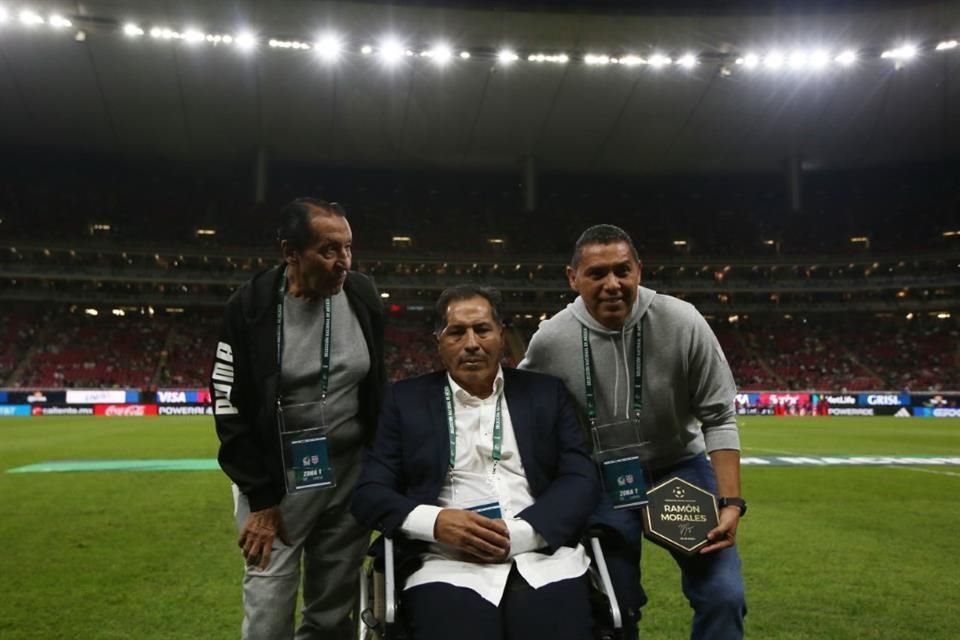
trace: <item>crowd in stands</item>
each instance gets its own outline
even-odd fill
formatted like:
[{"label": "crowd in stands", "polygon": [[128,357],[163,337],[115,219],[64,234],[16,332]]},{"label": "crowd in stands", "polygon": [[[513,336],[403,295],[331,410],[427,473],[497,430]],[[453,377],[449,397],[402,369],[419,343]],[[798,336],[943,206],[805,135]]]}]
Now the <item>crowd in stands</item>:
[{"label": "crowd in stands", "polygon": [[[753,318],[732,323],[713,319],[714,328],[741,391],[771,390],[824,391],[960,391],[960,329],[954,319],[918,318],[910,321],[866,316],[840,320],[824,316],[809,318]],[[31,311],[27,307],[0,316],[0,336],[5,337],[0,355],[0,388],[113,387],[150,388],[205,388],[222,318],[217,310],[154,315],[130,311],[127,316],[87,315],[83,309]],[[390,315],[386,329],[386,363],[392,381],[440,368],[429,317],[424,314]],[[526,320],[508,327],[506,365],[513,366],[523,357],[523,348],[536,326],[536,320]]]},{"label": "crowd in stands", "polygon": [[[426,314],[441,288],[452,282],[473,282],[500,287],[514,316],[508,365],[518,362],[538,316],[555,312],[573,298],[562,271],[585,220],[618,223],[634,236],[644,262],[644,284],[690,301],[710,317],[742,390],[783,389],[960,389],[956,320],[930,320],[933,310],[954,310],[959,297],[960,197],[954,164],[804,173],[802,212],[790,211],[782,175],[638,176],[540,175],[536,183],[537,208],[527,212],[520,173],[366,170],[274,164],[269,170],[267,200],[256,204],[249,167],[221,168],[210,174],[157,160],[24,151],[0,160],[0,273],[0,300],[0,387],[64,386],[205,387],[223,302],[240,282],[276,259],[272,223],[282,202],[307,194],[344,203],[354,232],[355,269],[370,274],[396,311],[387,330],[387,361],[394,380],[438,366]],[[811,322],[777,320],[799,309],[812,309]],[[866,320],[858,326],[842,322],[848,311]],[[902,306],[918,309],[915,321],[905,321]],[[894,311],[898,322],[874,317]],[[216,235],[197,235],[200,228],[216,230]],[[85,313],[93,305],[100,316]]]}]

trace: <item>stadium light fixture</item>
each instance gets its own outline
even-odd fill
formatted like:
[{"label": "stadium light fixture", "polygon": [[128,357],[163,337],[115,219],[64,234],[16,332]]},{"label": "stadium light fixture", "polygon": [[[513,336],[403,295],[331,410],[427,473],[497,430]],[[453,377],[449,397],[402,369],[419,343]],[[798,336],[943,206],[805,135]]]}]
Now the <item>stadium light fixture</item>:
[{"label": "stadium light fixture", "polygon": [[336,62],[340,57],[343,51],[343,41],[336,33],[326,33],[318,37],[314,44],[314,48],[319,58],[326,62],[331,63]]},{"label": "stadium light fixture", "polygon": [[619,64],[621,64],[629,67],[641,65],[648,62],[641,57],[636,55],[630,54],[631,55],[624,56],[619,59]]},{"label": "stadium light fixture", "polygon": [[935,316],[939,319],[947,319],[951,318],[951,313],[947,312],[940,312]]},{"label": "stadium light fixture", "polygon": [[89,316],[94,317],[98,316],[99,314],[98,310],[94,308],[86,308],[84,311],[85,314]]},{"label": "stadium light fixture", "polygon": [[48,23],[51,27],[56,28],[68,28],[73,26],[71,21],[58,14],[52,14],[48,19]]},{"label": "stadium light fixture", "polygon": [[312,48],[310,44],[301,41],[293,40],[288,40],[270,39],[268,42],[268,46],[272,48],[300,50],[308,50]]},{"label": "stadium light fixture", "polygon": [[609,56],[602,54],[586,54],[583,59],[585,64],[590,66],[605,65],[610,64],[611,60]]},{"label": "stadium light fixture", "polygon": [[183,32],[183,40],[188,43],[193,44],[199,43],[205,41],[205,34],[202,32],[194,28],[189,28]]},{"label": "stadium light fixture", "polygon": [[749,53],[744,56],[735,60],[736,64],[744,66],[744,68],[749,69],[753,69],[757,67],[760,63],[760,58],[757,54],[753,53]]},{"label": "stadium light fixture", "polygon": [[857,53],[853,50],[849,49],[842,52],[834,58],[837,63],[845,67],[848,67],[855,63],[857,59]]},{"label": "stadium light fixture", "polygon": [[569,57],[566,53],[554,54],[536,53],[528,56],[528,61],[540,63],[547,63],[564,64],[569,61]]},{"label": "stadium light fixture", "polygon": [[783,67],[785,60],[784,55],[776,50],[772,52],[768,53],[764,59],[764,65],[769,69],[774,70],[778,70]]},{"label": "stadium light fixture", "polygon": [[123,32],[126,36],[131,37],[140,37],[145,34],[144,30],[137,25],[132,23],[126,23],[123,28]]},{"label": "stadium light fixture", "polygon": [[513,63],[519,59],[519,56],[512,50],[508,49],[504,49],[499,51],[497,55],[498,62],[505,65],[508,65]]},{"label": "stadium light fixture", "polygon": [[788,65],[793,70],[798,71],[806,69],[809,61],[809,55],[804,51],[798,50],[791,53],[788,59]]},{"label": "stadium light fixture", "polygon": [[119,317],[124,317],[126,314],[125,310],[121,308],[113,308],[112,311],[112,315]]},{"label": "stadium light fixture", "polygon": [[651,55],[647,62],[652,68],[658,69],[671,64],[673,62],[670,57],[660,53],[656,53]]},{"label": "stadium light fixture", "polygon": [[913,58],[917,55],[917,49],[915,46],[907,44],[894,49],[883,51],[881,55],[881,59],[892,59],[900,62],[907,61]]},{"label": "stadium light fixture", "polygon": [[821,49],[816,49],[809,54],[808,62],[811,69],[819,71],[827,67],[830,61],[830,55],[828,51]]},{"label": "stadium light fixture", "polygon": [[378,54],[381,61],[389,66],[391,66],[399,62],[405,56],[405,49],[402,43],[394,37],[386,37],[380,43],[378,50]]},{"label": "stadium light fixture", "polygon": [[446,66],[453,58],[453,50],[447,43],[437,43],[432,48],[425,51],[420,55],[430,58],[433,62],[439,66]]},{"label": "stadium light fixture", "polygon": [[676,61],[676,64],[686,69],[692,69],[698,64],[698,60],[697,56],[692,53],[686,53]]},{"label": "stadium light fixture", "polygon": [[384,291],[380,293],[380,297],[384,299],[389,299],[390,297],[390,293],[385,291]]},{"label": "stadium light fixture", "polygon": [[373,53],[373,47],[370,45],[363,45],[361,49],[361,53],[364,55],[369,55]]},{"label": "stadium light fixture", "polygon": [[907,320],[912,320],[914,317],[914,313],[912,312],[910,312],[906,314],[905,317]]},{"label": "stadium light fixture", "polygon": [[244,51],[249,51],[254,49],[257,44],[257,37],[251,32],[245,31],[237,34],[233,39],[237,48]]},{"label": "stadium light fixture", "polygon": [[45,21],[40,15],[33,11],[28,9],[25,9],[19,12],[19,21],[24,25],[29,27],[45,23]]},{"label": "stadium light fixture", "polygon": [[459,55],[461,59],[468,59],[471,57],[471,53],[469,51],[463,50],[465,51],[461,51]]},{"label": "stadium light fixture", "polygon": [[952,40],[943,41],[937,44],[936,49],[938,51],[950,50],[956,48],[960,43],[955,39],[950,39]]}]

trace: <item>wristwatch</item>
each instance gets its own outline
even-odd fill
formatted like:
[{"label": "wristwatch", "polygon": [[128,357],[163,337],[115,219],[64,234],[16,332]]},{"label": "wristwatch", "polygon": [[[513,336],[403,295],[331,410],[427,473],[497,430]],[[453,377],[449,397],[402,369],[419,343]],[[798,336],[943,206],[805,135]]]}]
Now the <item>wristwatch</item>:
[{"label": "wristwatch", "polygon": [[721,509],[726,507],[733,506],[740,509],[740,517],[742,518],[747,513],[747,503],[742,497],[721,497],[718,501],[718,505]]}]

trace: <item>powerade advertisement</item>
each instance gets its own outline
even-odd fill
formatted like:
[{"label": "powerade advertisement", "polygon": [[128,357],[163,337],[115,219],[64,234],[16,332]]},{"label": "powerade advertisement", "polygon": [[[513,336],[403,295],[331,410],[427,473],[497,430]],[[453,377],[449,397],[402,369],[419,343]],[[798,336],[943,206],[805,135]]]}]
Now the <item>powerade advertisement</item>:
[{"label": "powerade advertisement", "polygon": [[789,392],[758,392],[736,394],[735,408],[738,415],[819,416],[880,416],[952,418],[960,417],[960,394],[952,393],[937,394],[931,393],[861,392],[815,393]]}]

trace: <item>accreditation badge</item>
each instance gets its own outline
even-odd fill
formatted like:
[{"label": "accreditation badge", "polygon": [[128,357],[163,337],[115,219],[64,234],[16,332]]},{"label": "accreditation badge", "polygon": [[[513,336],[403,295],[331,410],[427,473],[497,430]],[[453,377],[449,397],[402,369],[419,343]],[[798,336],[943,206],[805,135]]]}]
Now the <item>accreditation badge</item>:
[{"label": "accreditation badge", "polygon": [[601,477],[604,489],[614,509],[633,509],[645,506],[648,502],[646,486],[643,469],[638,455],[627,456],[600,461]]},{"label": "accreditation badge", "polygon": [[644,470],[640,460],[640,452],[650,444],[642,436],[640,423],[636,420],[626,420],[617,422],[591,425],[591,433],[593,448],[593,456],[600,468],[603,487],[614,509],[631,509],[640,508],[647,504],[647,494]]},{"label": "accreditation badge", "polygon": [[289,452],[285,470],[287,493],[293,493],[305,490],[331,487],[335,486],[333,470],[329,461],[327,437],[311,430],[307,430],[285,435],[285,443]]},{"label": "accreditation badge", "polygon": [[502,511],[492,478],[488,473],[468,472],[456,470],[451,475],[452,500],[448,506],[461,509],[467,510],[492,519],[502,519]]},{"label": "accreditation badge", "polygon": [[[330,462],[327,434],[329,430],[325,425],[321,402],[279,405],[277,413],[280,431],[281,449],[286,489],[287,493],[296,493],[304,491],[336,487],[334,471]],[[308,426],[311,421],[322,426]]]}]

